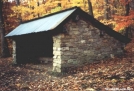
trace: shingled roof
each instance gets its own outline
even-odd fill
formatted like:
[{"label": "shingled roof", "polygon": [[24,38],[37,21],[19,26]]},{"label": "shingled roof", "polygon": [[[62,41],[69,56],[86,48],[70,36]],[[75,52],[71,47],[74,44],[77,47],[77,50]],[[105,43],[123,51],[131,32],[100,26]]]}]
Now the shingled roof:
[{"label": "shingled roof", "polygon": [[43,17],[24,22],[17,27],[15,29],[5,36],[6,37],[12,37],[17,36],[15,37],[27,34],[37,33],[51,30],[55,30],[57,27],[62,26],[70,19],[77,14],[78,15],[79,15],[89,21],[92,25],[100,30],[105,32],[106,33],[110,36],[113,37],[118,40],[124,43],[128,43],[132,40],[115,31],[109,27],[100,22],[90,15],[78,7],[74,7],[72,8],[71,8],[61,11],[51,14],[47,15]]}]

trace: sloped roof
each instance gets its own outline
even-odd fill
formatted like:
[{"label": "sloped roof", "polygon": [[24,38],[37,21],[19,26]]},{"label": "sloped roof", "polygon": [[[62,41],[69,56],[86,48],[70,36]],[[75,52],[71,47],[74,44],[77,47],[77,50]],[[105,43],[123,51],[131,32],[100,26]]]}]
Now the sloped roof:
[{"label": "sloped roof", "polygon": [[16,36],[25,34],[36,33],[46,31],[51,30],[55,28],[64,20],[71,14],[76,10],[76,8],[72,8],[72,9],[62,12],[61,12],[57,14],[56,14],[46,17],[34,20],[32,20],[32,21],[21,24],[8,34],[7,33],[6,37]]},{"label": "sloped roof", "polygon": [[77,14],[89,21],[92,25],[100,30],[104,31],[106,33],[110,36],[113,37],[118,40],[124,43],[128,43],[132,40],[128,38],[115,31],[109,27],[105,25],[100,22],[84,11],[82,10],[78,7],[75,7],[61,11],[51,14],[48,15],[40,18],[31,20],[21,24],[16,28],[8,34],[7,33],[6,37],[11,37],[23,35],[28,34],[42,32],[56,29],[59,26],[64,25],[61,23],[66,22],[66,19],[70,19],[70,17],[72,17]]}]

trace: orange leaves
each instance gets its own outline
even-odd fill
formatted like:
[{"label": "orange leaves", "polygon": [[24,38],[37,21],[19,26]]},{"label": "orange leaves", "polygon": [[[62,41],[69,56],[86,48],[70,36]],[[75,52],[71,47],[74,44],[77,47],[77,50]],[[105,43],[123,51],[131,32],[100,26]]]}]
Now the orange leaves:
[{"label": "orange leaves", "polygon": [[118,31],[122,30],[127,27],[131,25],[132,25],[133,21],[134,20],[131,20],[129,21],[117,23],[116,27],[115,25],[115,30]]},{"label": "orange leaves", "polygon": [[129,25],[133,25],[134,21],[133,23],[134,15],[134,11],[130,11],[130,12],[129,16],[124,16],[126,12],[125,9],[125,5],[131,2],[132,4],[131,0],[108,0],[108,5],[107,3],[108,10],[108,14],[109,20],[105,20],[104,17],[104,8],[105,4],[104,0],[91,0],[93,7],[93,11],[95,19],[96,18],[100,21],[106,25],[110,25],[114,26],[111,28],[113,28],[117,31],[119,31],[125,28],[126,27],[131,26]]},{"label": "orange leaves", "polygon": [[24,21],[35,18],[41,16],[51,13],[55,12],[68,8],[75,6],[79,6],[83,8],[82,9],[87,11],[88,7],[84,1],[82,0],[70,0],[72,1],[64,0],[47,0],[44,2],[39,2],[39,5],[37,1],[39,0],[29,0],[27,1],[19,3],[22,5],[12,7],[12,9],[16,15],[17,17],[19,13],[19,16],[21,16],[21,19]]},{"label": "orange leaves", "polygon": [[121,4],[125,5],[129,3],[130,2],[132,1],[130,0],[120,0]]},{"label": "orange leaves", "polygon": [[36,2],[32,0],[33,1],[28,1],[27,3],[25,2],[20,4],[22,5],[17,6],[13,6],[12,9],[17,16],[19,15],[20,18],[24,21],[29,20],[35,18],[37,18],[39,14],[41,16],[45,14],[46,13],[46,9],[44,4],[41,4],[38,6],[37,2]]},{"label": "orange leaves", "polygon": [[[88,1],[86,0],[44,0],[46,1],[35,0],[26,0],[25,2],[21,2],[21,5],[19,6],[12,5],[12,10],[15,13],[10,15],[12,16],[9,17],[13,17],[15,16],[22,19],[22,21],[24,21],[39,17],[55,12],[69,8],[74,6],[78,6],[82,8],[81,9],[87,12],[89,12]],[[107,11],[109,16],[109,20],[104,20],[104,8],[105,4],[104,0],[90,0],[92,4],[93,8],[94,17],[103,23],[107,25],[113,25],[117,31],[124,28],[125,27],[130,25],[133,24],[134,12],[134,11],[131,11],[129,16],[127,17],[123,17],[121,16],[125,14],[124,5],[124,4],[128,3],[132,0],[128,0],[125,2],[126,0],[108,0],[108,6],[107,6],[109,10]],[[111,14],[119,15],[119,18],[118,16],[114,16]],[[9,6],[11,5],[8,5],[5,7]],[[7,11],[10,12],[12,12],[11,11]],[[38,1],[39,1],[39,5],[38,2]]]},{"label": "orange leaves", "polygon": [[126,27],[133,25],[134,21],[133,18],[134,20],[134,11],[131,10],[129,16],[119,16],[115,15],[113,16],[116,23],[115,30],[119,31],[120,30],[124,29]]},{"label": "orange leaves", "polygon": [[[129,3],[132,3],[131,0],[120,0],[118,1],[122,4],[119,4],[118,9],[117,7],[115,15],[113,15],[113,18],[115,22],[115,27],[113,28],[117,31],[121,31],[125,29],[125,28],[130,26],[134,24],[134,20],[133,22],[134,16],[134,10],[129,9],[131,10],[128,9],[129,11],[126,11],[126,8],[132,8],[130,6],[126,7],[125,5]],[[127,13],[127,16],[125,16],[127,12],[130,14],[128,15]]]}]

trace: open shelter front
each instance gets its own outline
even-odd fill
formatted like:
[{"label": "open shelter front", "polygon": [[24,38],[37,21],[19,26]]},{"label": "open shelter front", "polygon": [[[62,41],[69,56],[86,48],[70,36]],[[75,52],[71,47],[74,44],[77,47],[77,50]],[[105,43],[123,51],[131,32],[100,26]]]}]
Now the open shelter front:
[{"label": "open shelter front", "polygon": [[12,54],[16,56],[16,62],[19,63],[24,63],[37,62],[37,63],[42,60],[39,59],[43,58],[48,57],[52,58],[53,56],[53,40],[51,34],[50,34],[47,32],[43,33],[35,34],[31,34],[18,37],[14,39],[14,42],[16,42],[16,45],[15,44],[14,47],[16,46],[16,49],[14,50],[14,54]]}]

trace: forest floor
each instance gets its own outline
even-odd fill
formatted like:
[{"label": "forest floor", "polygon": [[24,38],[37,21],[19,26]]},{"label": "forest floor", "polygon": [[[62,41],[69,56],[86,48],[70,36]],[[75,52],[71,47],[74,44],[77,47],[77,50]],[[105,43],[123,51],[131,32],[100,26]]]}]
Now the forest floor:
[{"label": "forest floor", "polygon": [[76,70],[71,70],[66,74],[62,74],[55,76],[50,74],[50,70],[52,69],[52,64],[46,64],[48,65],[42,64],[34,64],[12,65],[12,58],[1,58],[0,61],[0,91],[111,91],[109,90],[118,91],[134,91],[134,39],[131,43],[127,44],[126,49],[126,54],[120,57],[116,57],[112,59],[104,60],[106,61],[102,60],[100,62],[96,63],[88,64],[84,66],[74,69]]}]

